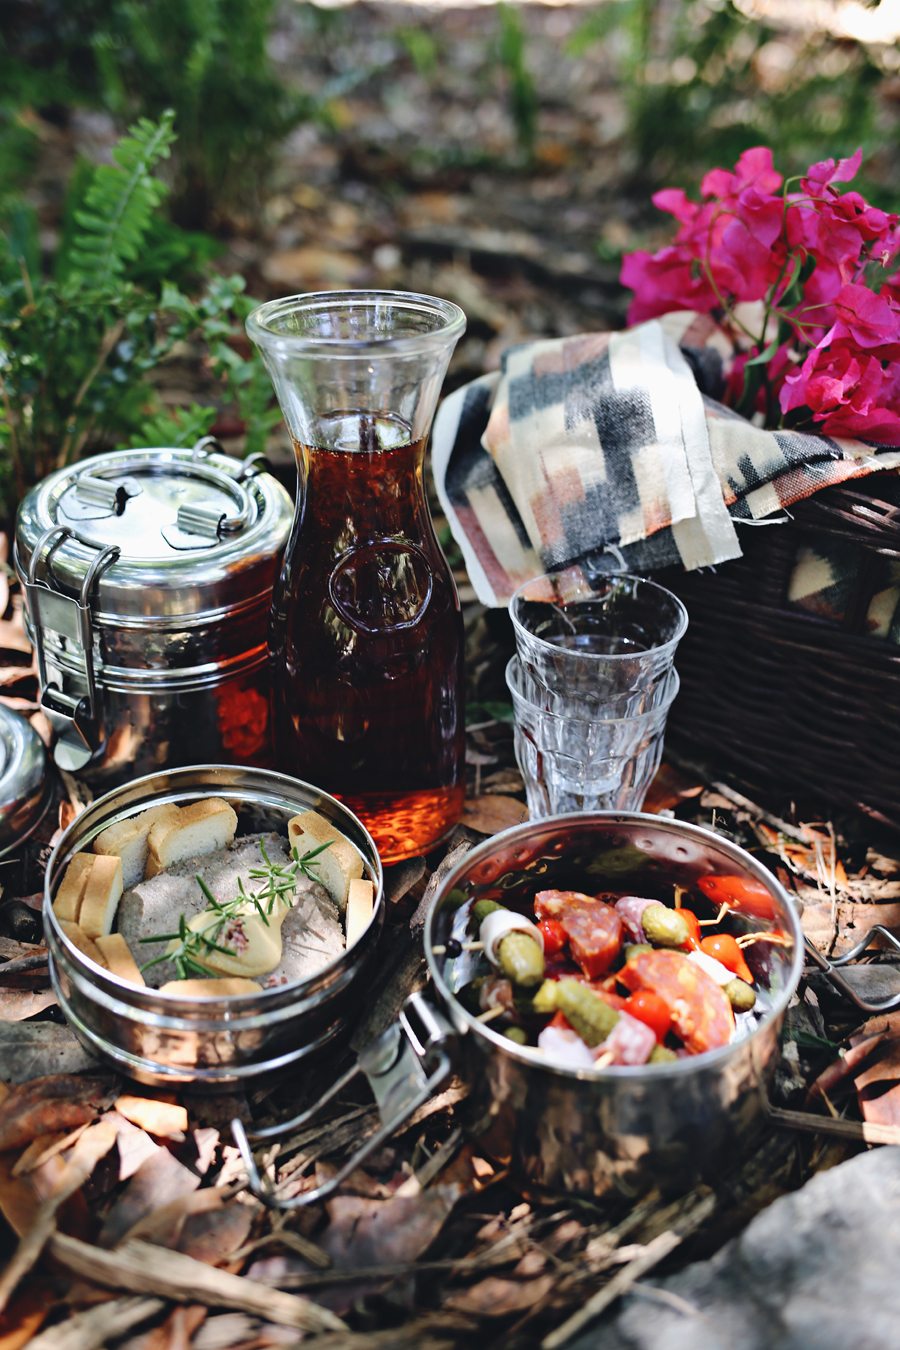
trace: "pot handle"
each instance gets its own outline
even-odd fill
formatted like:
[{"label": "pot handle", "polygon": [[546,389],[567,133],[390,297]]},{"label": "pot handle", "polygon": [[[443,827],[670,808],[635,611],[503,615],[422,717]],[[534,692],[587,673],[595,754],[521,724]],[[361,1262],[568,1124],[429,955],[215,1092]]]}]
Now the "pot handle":
[{"label": "pot handle", "polygon": [[860,1010],[872,1015],[888,1012],[900,1006],[900,993],[881,1000],[863,999],[840,973],[838,968],[846,965],[860,956],[878,935],[886,939],[896,950],[900,951],[900,942],[896,933],[880,924],[875,924],[856,945],[841,957],[828,959],[807,938],[806,943],[807,953],[833,986]]},{"label": "pot handle", "polygon": [[[247,1171],[249,1188],[267,1207],[289,1211],[306,1207],[332,1194],[344,1180],[420,1108],[451,1075],[451,1061],[447,1046],[456,1034],[448,1021],[419,993],[412,993],[394,1023],[359,1054],[356,1062],[308,1109],[289,1120],[248,1134],[241,1120],[232,1120],[232,1133]],[[290,1198],[280,1198],[270,1179],[260,1174],[250,1145],[281,1139],[307,1124],[360,1074],[369,1081],[377,1105],[381,1124],[332,1178],[317,1187]]]}]

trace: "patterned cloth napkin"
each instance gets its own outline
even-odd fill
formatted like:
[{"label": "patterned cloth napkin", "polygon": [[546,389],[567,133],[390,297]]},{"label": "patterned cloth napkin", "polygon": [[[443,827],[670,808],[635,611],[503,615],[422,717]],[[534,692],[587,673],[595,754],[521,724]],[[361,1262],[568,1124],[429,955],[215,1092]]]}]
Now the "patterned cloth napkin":
[{"label": "patterned cloth napkin", "polygon": [[540,573],[578,560],[605,570],[622,569],[644,573],[679,562],[690,571],[741,556],[741,529],[755,525],[776,525],[790,519],[784,509],[824,487],[900,465],[900,450],[806,433],[760,429],[701,392],[707,372],[718,364],[711,325],[703,315],[675,314],[617,333],[596,333],[520,345],[505,352],[500,372],[487,375],[448,395],[437,412],[432,443],[432,463],[439,497],[479,599],[487,606],[504,606],[520,583]]}]

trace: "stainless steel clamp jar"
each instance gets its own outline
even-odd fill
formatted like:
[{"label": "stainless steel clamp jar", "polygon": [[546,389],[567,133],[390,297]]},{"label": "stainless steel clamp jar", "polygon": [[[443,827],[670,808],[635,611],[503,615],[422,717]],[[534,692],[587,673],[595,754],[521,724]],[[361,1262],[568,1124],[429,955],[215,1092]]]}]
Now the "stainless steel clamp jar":
[{"label": "stainless steel clamp jar", "polygon": [[268,763],[269,741],[266,638],[272,586],[293,513],[289,494],[256,462],[228,457],[207,437],[191,449],[154,448],[114,451],[52,474],[25,497],[18,511],[14,564],[24,591],[28,628],[36,649],[42,706],[56,733],[54,756],[58,765],[104,788],[146,772],[196,762]]}]

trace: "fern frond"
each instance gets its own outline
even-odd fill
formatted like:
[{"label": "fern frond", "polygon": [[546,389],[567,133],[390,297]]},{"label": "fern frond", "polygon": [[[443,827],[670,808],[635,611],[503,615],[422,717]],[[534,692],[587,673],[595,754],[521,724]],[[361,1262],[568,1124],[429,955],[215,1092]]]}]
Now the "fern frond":
[{"label": "fern frond", "polygon": [[82,208],[74,213],[78,231],[72,242],[68,274],[89,284],[123,275],[128,264],[136,260],[156,209],[169,190],[153,173],[160,160],[168,157],[175,135],[173,128],[174,113],[168,109],[157,122],[142,117],[113,150],[114,164],[97,166],[86,191]]}]

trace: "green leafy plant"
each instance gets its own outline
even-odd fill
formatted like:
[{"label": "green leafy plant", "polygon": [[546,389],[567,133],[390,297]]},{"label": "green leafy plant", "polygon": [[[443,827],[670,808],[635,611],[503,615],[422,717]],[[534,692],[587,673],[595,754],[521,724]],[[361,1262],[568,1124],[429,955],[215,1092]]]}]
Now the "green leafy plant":
[{"label": "green leafy plant", "polygon": [[280,142],[299,123],[314,114],[316,105],[310,96],[287,88],[273,64],[267,46],[275,15],[275,0],[144,0],[115,0],[94,35],[93,46],[101,103],[123,122],[141,113],[158,117],[167,107],[175,110],[179,139],[173,162],[173,218],[184,226],[205,226],[224,209],[250,211],[259,206],[260,190],[271,171]]},{"label": "green leafy plant", "polygon": [[539,99],[534,79],[528,67],[526,57],[526,36],[519,12],[501,0],[497,7],[499,28],[498,39],[498,59],[507,76],[509,104],[519,149],[524,158],[529,161],[533,158],[537,133]]},{"label": "green leafy plant", "polygon": [[[261,363],[244,360],[234,346],[235,325],[249,307],[240,277],[213,276],[192,296],[166,277],[176,234],[159,213],[167,190],[158,172],[176,140],[171,110],[156,121],[141,118],[115,148],[112,163],[74,174],[60,244],[49,272],[42,268],[35,213],[20,201],[7,204],[0,245],[0,501],[6,515],[28,487],[51,471],[84,455],[120,444],[153,444],[160,433],[160,399],[150,379],[176,345],[197,336],[206,344],[211,373],[219,382],[224,398],[257,418],[249,439],[255,449],[277,417]],[[165,437],[165,443],[186,444],[211,427],[216,411],[196,404],[173,420],[183,435]],[[208,270],[189,240],[178,240],[191,270]]]},{"label": "green leafy plant", "polygon": [[[611,0],[601,7],[592,8],[568,45],[570,54],[581,57],[601,43],[616,61],[617,79],[628,114],[628,147],[636,175],[646,182],[671,181],[687,186],[695,176],[697,163],[734,162],[743,151],[756,144],[768,143],[783,163],[805,164],[827,152],[849,153],[859,144],[887,140],[878,130],[877,89],[883,78],[877,48],[840,41],[821,28],[790,36],[790,46],[774,26],[748,17],[730,0]],[[890,180],[877,190],[882,202],[895,185]]]}]

